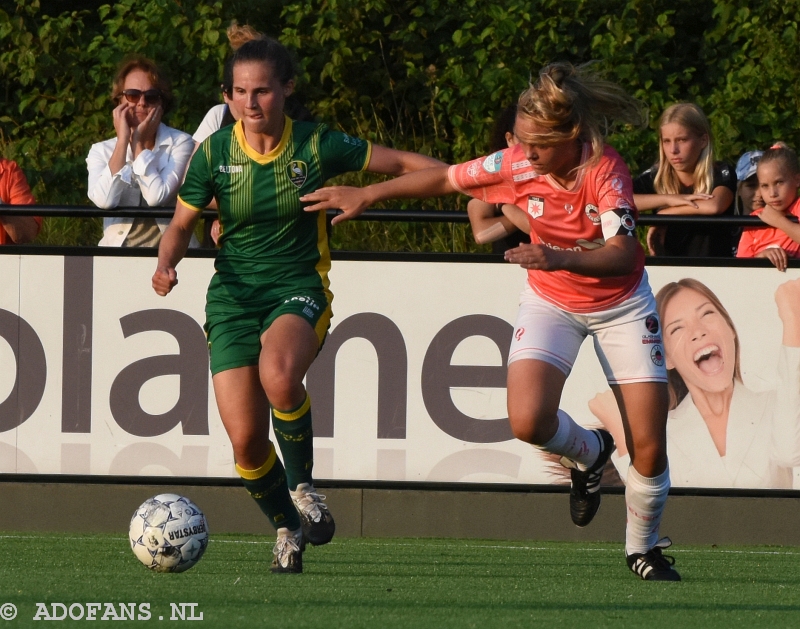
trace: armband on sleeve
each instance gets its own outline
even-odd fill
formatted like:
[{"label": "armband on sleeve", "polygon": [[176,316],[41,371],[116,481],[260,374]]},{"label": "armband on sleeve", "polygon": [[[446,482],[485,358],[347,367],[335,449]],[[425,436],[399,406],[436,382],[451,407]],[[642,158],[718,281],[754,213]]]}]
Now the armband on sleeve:
[{"label": "armband on sleeve", "polygon": [[613,237],[622,235],[625,236],[635,236],[636,222],[632,209],[628,207],[623,207],[610,210],[603,213],[601,217],[602,232],[605,240],[608,240]]}]

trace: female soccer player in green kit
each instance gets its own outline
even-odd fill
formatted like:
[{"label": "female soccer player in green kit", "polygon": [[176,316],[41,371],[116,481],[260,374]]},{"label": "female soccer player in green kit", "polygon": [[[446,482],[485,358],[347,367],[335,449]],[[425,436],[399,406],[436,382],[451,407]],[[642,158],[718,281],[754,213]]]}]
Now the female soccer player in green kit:
[{"label": "female soccer player in green kit", "polygon": [[[332,296],[327,275],[330,264],[324,213],[305,213],[299,197],[322,186],[326,180],[343,172],[364,170],[394,176],[442,164],[422,155],[389,149],[329,129],[326,125],[294,121],[283,115],[284,101],[294,91],[294,66],[287,50],[274,39],[251,40],[234,53],[232,99],[243,113],[242,120],[213,134],[200,145],[190,164],[173,219],[162,240],[152,285],[158,295],[167,295],[177,283],[176,265],[184,256],[201,210],[216,198],[222,230],[219,252],[207,296],[206,324],[214,389],[220,415],[233,447],[237,470],[246,488],[278,531],[271,571],[301,573],[304,543],[325,544],[334,536],[334,521],[312,482],[313,442],[310,402],[302,381],[320,348],[330,325]],[[286,468],[282,465],[268,436],[270,416]]]}]

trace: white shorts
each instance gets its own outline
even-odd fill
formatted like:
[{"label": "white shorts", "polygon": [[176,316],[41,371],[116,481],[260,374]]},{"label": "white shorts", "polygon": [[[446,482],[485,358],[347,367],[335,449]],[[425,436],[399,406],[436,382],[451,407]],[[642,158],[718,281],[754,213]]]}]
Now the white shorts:
[{"label": "white shorts", "polygon": [[646,273],[636,290],[623,303],[603,311],[587,314],[578,314],[567,312],[541,298],[527,284],[520,297],[520,307],[510,348],[508,364],[521,359],[541,360],[553,365],[569,376],[580,347],[587,334],[593,337],[595,350],[609,384],[623,384],[643,382],[667,382],[661,327]]}]

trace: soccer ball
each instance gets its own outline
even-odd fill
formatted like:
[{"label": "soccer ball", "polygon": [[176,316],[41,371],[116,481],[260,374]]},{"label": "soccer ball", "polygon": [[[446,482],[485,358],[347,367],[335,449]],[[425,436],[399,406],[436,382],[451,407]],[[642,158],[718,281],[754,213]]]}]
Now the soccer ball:
[{"label": "soccer ball", "polygon": [[129,538],[134,555],[147,567],[158,572],[183,572],[195,565],[200,559],[205,551],[208,543],[208,526],[205,516],[197,506],[187,498],[174,494],[160,494],[145,501],[134,513],[130,523]]}]

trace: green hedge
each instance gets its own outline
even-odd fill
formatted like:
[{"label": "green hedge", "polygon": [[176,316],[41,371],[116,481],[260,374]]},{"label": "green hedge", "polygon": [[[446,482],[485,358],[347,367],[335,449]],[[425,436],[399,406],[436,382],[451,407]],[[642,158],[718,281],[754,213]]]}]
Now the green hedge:
[{"label": "green hedge", "polygon": [[[109,87],[117,62],[130,51],[151,56],[171,74],[177,101],[167,123],[193,133],[208,107],[218,102],[219,80],[228,45],[223,31],[233,18],[277,37],[296,51],[301,69],[298,88],[308,108],[330,124],[390,146],[420,151],[452,162],[485,152],[488,127],[496,112],[513,100],[542,65],[554,60],[597,61],[597,68],[626,87],[649,106],[652,127],[666,104],[684,99],[699,103],[711,119],[721,157],[734,160],[742,151],[781,139],[794,146],[800,146],[800,49],[797,31],[800,0],[751,0],[747,6],[723,0],[509,0],[499,3],[460,0],[310,0],[303,2],[248,0],[204,3],[193,0],[123,0],[112,5],[62,0],[13,0],[0,9],[0,88],[5,104],[0,114],[0,151],[21,163],[42,203],[87,204],[85,157],[92,142],[113,136]],[[649,165],[656,155],[656,136],[652,129],[622,130],[610,138],[635,172]],[[433,246],[461,250],[470,246],[468,235],[452,233]],[[360,228],[388,246],[393,240],[386,227]],[[463,207],[463,199],[426,202],[429,207]],[[408,231],[402,247],[413,248],[414,230]],[[74,239],[91,241],[94,235],[76,234]],[[56,233],[46,238],[69,237]]]}]

